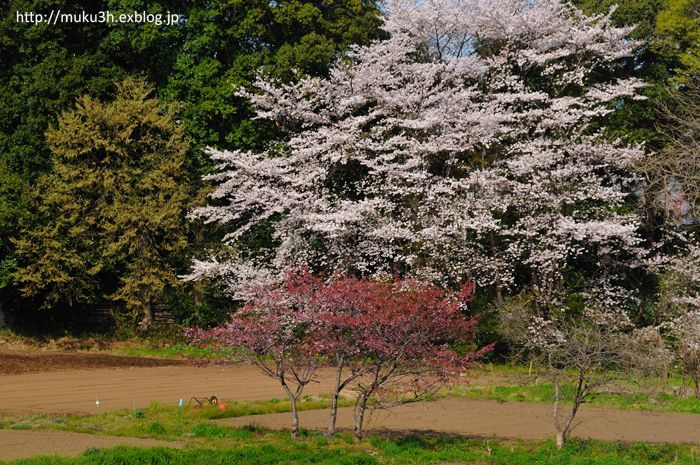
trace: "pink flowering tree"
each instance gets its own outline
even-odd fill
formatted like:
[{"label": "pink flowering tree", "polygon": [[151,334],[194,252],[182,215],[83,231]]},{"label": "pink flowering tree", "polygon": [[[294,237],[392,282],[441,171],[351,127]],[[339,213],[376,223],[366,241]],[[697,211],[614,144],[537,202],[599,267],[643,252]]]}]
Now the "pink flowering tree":
[{"label": "pink flowering tree", "polygon": [[369,401],[374,396],[380,395],[379,402],[389,405],[399,402],[418,400],[430,394],[462,372],[491,347],[463,354],[457,353],[450,344],[457,343],[471,343],[477,321],[463,316],[462,306],[471,295],[472,287],[465,287],[458,293],[446,292],[435,286],[411,280],[404,280],[393,283],[375,283],[371,299],[367,301],[360,321],[358,334],[364,342],[363,354],[354,358],[355,371],[362,371],[366,374],[359,378],[355,387],[357,394],[354,411],[354,433],[356,440],[362,439],[364,420]]},{"label": "pink flowering tree", "polygon": [[367,343],[364,329],[366,320],[367,308],[371,303],[376,293],[377,284],[369,280],[352,277],[340,277],[332,280],[316,294],[315,301],[318,309],[313,347],[317,354],[321,354],[335,369],[335,373],[330,413],[330,419],[327,434],[330,438],[335,434],[338,402],[341,392],[361,377],[368,374],[371,367],[361,362],[367,355]]},{"label": "pink flowering tree", "polygon": [[188,337],[195,343],[220,347],[223,353],[232,353],[237,360],[242,352],[245,358],[259,367],[263,373],[279,382],[290,400],[292,412],[292,437],[298,436],[299,426],[297,402],[307,384],[315,380],[320,361],[312,349],[313,342],[312,325],[314,307],[307,298],[311,293],[308,286],[313,286],[314,282],[305,281],[292,273],[288,273],[283,284],[259,285],[250,291],[251,299],[243,308],[231,314],[230,319],[226,324],[212,329],[188,329]]},{"label": "pink flowering tree", "polygon": [[352,386],[357,393],[354,412],[355,418],[354,433],[357,440],[362,438],[365,413],[370,399],[377,394],[392,392],[393,402],[419,399],[427,395],[466,369],[483,352],[456,353],[449,344],[472,342],[476,322],[462,313],[464,304],[471,298],[473,286],[464,286],[460,292],[447,292],[435,286],[410,280],[392,282],[345,277],[332,280],[317,295],[318,309],[315,349],[335,365],[336,372],[328,435],[334,435],[339,394],[348,386]]},{"label": "pink flowering tree", "polygon": [[449,292],[432,285],[412,280],[382,281],[352,277],[337,277],[324,281],[303,269],[295,272],[287,272],[282,282],[260,285],[249,291],[250,301],[240,310],[232,314],[229,323],[210,330],[190,330],[189,335],[194,342],[221,346],[225,352],[233,348],[239,349],[266,374],[280,382],[290,400],[292,408],[292,437],[298,434],[297,401],[306,385],[315,380],[318,367],[329,363],[335,370],[328,436],[335,433],[338,400],[343,390],[351,388],[356,392],[354,435],[358,440],[362,438],[365,413],[372,398],[381,395],[377,404],[384,406],[423,398],[461,373],[485,351],[465,350],[458,354],[452,344],[471,345],[476,321],[463,315],[464,305],[471,297],[473,286],[463,286],[459,292]]}]

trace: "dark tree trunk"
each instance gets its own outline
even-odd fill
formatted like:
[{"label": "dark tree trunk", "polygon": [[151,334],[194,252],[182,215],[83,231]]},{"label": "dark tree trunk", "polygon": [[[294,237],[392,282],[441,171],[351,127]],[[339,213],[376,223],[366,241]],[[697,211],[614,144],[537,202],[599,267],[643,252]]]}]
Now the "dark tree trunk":
[{"label": "dark tree trunk", "polygon": [[0,297],[0,328],[3,328],[7,326],[6,317],[6,315],[4,309],[4,302]]}]

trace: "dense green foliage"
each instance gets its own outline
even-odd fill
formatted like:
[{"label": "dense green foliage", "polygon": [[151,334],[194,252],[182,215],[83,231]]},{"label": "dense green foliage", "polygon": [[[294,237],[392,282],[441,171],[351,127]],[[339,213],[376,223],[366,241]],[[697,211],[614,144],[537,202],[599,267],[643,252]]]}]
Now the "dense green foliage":
[{"label": "dense green foliage", "polygon": [[324,74],[340,49],[355,43],[367,43],[378,35],[378,16],[371,0],[297,0],[273,2],[266,0],[216,0],[209,2],[197,2],[187,10],[188,21],[182,26],[181,48],[174,58],[173,67],[163,91],[163,97],[186,102],[183,117],[188,132],[198,144],[227,148],[258,147],[266,143],[271,130],[251,122],[252,115],[245,100],[234,95],[238,89],[248,84],[259,70],[285,80],[292,78],[295,72],[303,74]]},{"label": "dense green foliage", "polygon": [[[182,189],[197,190],[201,173],[207,171],[209,162],[200,152],[206,144],[221,147],[261,146],[274,136],[274,129],[252,121],[246,100],[234,96],[238,88],[249,84],[259,70],[282,79],[290,79],[297,73],[324,74],[333,58],[352,43],[366,43],[378,36],[379,15],[373,0],[294,0],[271,2],[264,0],[216,0],[192,3],[181,0],[100,0],[91,2],[56,0],[13,0],[0,4],[0,200],[0,305],[12,303],[16,311],[36,306],[35,300],[19,300],[15,278],[20,275],[25,289],[33,278],[32,293],[46,292],[40,300],[52,307],[73,303],[94,303],[96,296],[106,293],[137,306],[149,305],[138,296],[141,290],[113,282],[129,273],[134,276],[136,263],[131,270],[112,268],[119,260],[101,263],[99,268],[83,267],[85,258],[63,256],[63,271],[56,270],[57,258],[34,264],[34,278],[28,276],[26,267],[31,253],[24,249],[24,271],[16,273],[17,256],[12,238],[29,247],[30,237],[48,233],[47,224],[63,223],[64,229],[54,231],[56,242],[69,243],[68,225],[77,219],[52,218],[41,192],[46,173],[56,175],[55,158],[44,133],[57,123],[62,112],[69,111],[82,96],[105,100],[114,99],[115,84],[128,76],[140,76],[155,87],[154,98],[180,106],[177,110],[183,141],[189,144],[187,169],[191,172]],[[116,15],[138,11],[179,14],[182,20],[174,25],[143,23],[80,23],[34,24],[18,17],[18,12],[48,13],[53,9],[64,13],[109,11]],[[221,318],[222,311],[212,307],[222,303],[215,289],[200,287],[186,296],[170,294],[179,321],[207,325]],[[171,272],[162,268],[159,278],[152,274],[138,278],[150,289],[172,280]],[[185,251],[180,243],[170,251],[184,264],[193,250]],[[182,215],[179,223],[170,225],[180,237],[189,231]],[[65,278],[72,283],[58,292],[49,292],[49,288]],[[189,242],[201,245],[207,238],[194,233]],[[73,205],[80,199],[64,197],[63,201]],[[83,248],[93,239],[81,237]],[[114,250],[124,246],[115,241]],[[90,151],[88,138],[83,148]]]},{"label": "dense green foliage", "polygon": [[671,76],[674,65],[674,58],[660,51],[656,43],[656,20],[664,4],[664,0],[576,0],[573,2],[588,14],[605,14],[615,8],[612,18],[616,26],[630,26],[634,27],[630,37],[644,42],[636,54],[623,62],[623,73],[643,79],[648,83],[648,87],[641,93],[649,99],[644,101],[627,102],[625,106],[607,118],[605,122],[611,135],[625,138],[630,141],[650,143],[650,148],[658,148],[662,142],[655,126],[657,115],[655,108],[657,100],[666,98],[664,87]]},{"label": "dense green foliage", "polygon": [[[9,239],[19,235],[19,225],[21,221],[27,221],[30,216],[29,208],[30,204],[29,187],[19,176],[11,172],[4,161],[0,159],[0,294],[12,288],[14,281],[12,274],[16,264],[16,258],[14,252],[14,246]],[[4,300],[0,296],[0,301]]]},{"label": "dense green foliage", "polygon": [[658,39],[656,47],[660,52],[677,60],[678,66],[676,70],[682,77],[693,76],[700,76],[700,0],[668,0],[664,8],[657,17],[656,28]]},{"label": "dense green foliage", "polygon": [[659,103],[666,103],[670,98],[667,87],[675,83],[678,76],[686,77],[700,74],[700,3],[695,0],[575,0],[574,3],[587,13],[605,14],[615,7],[612,17],[616,25],[634,27],[631,37],[645,42],[636,55],[625,62],[625,72],[645,80],[649,84],[644,93],[649,99],[643,102],[634,102],[614,114],[608,122],[613,127],[614,135],[621,135],[631,140],[651,142],[650,149],[658,149],[664,142],[663,138],[658,132],[657,124]]},{"label": "dense green foliage", "polygon": [[[128,0],[64,1],[13,0],[0,9],[0,55],[3,65],[0,69],[0,152],[12,171],[31,179],[51,165],[43,133],[62,111],[83,94],[99,97],[111,94],[113,83],[128,74],[140,74],[154,84],[163,98],[186,102],[182,120],[196,143],[223,146],[242,142],[260,143],[259,134],[246,134],[250,125],[245,102],[232,96],[236,88],[248,82],[259,68],[265,67],[274,75],[289,78],[293,68],[302,73],[323,73],[337,52],[352,43],[364,43],[377,36],[378,16],[372,2],[365,0],[296,0],[273,2],[262,0],[217,0],[204,2]],[[53,9],[69,12],[109,10],[115,14],[138,11],[179,13],[185,20],[174,26],[130,23],[115,24],[85,23],[32,24],[17,20],[16,12],[48,12]]]}]

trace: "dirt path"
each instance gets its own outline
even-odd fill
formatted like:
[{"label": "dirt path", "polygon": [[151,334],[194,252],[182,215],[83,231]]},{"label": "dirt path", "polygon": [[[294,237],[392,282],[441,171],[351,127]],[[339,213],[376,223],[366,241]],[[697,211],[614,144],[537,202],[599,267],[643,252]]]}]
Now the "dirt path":
[{"label": "dirt path", "polygon": [[[101,411],[122,408],[144,407],[155,401],[165,404],[175,405],[183,398],[185,403],[193,396],[200,397],[215,395],[220,399],[233,400],[265,400],[285,397],[284,392],[277,382],[261,373],[256,367],[247,365],[229,365],[204,367],[188,366],[79,370],[33,373],[12,376],[0,375],[0,411],[15,413],[70,413],[93,414]],[[330,392],[331,375],[324,373],[323,382],[310,384],[304,392],[311,395]],[[100,401],[100,407],[95,406],[97,397]]]},{"label": "dirt path", "polygon": [[180,447],[181,443],[146,439],[123,437],[107,436],[59,431],[38,431],[6,430],[0,429],[0,460],[7,461],[41,455],[55,455],[68,456],[81,454],[88,448],[97,448],[114,447],[118,445],[124,445],[140,447],[153,447],[157,446],[170,447]]},{"label": "dirt path", "polygon": [[[440,432],[479,437],[517,438],[533,440],[550,439],[553,435],[551,406],[547,404],[467,400],[455,398],[446,398],[433,402],[408,404],[389,410],[378,410],[372,412],[366,422],[366,428],[373,430],[384,430],[404,432]],[[579,422],[573,436],[611,441],[677,443],[700,443],[700,415],[673,413],[658,413],[591,408],[585,406],[577,416]],[[275,429],[289,427],[290,414],[267,414],[219,420],[223,424],[238,426],[253,424]],[[321,429],[327,426],[329,413],[325,410],[300,411],[300,426],[309,429]],[[338,426],[343,429],[352,429],[352,408],[343,408],[339,410]]]}]

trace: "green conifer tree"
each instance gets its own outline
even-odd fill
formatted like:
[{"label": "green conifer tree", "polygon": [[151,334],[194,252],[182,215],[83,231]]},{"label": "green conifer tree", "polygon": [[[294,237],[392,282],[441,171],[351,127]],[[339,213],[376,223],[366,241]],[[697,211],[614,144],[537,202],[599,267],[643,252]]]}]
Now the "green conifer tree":
[{"label": "green conifer tree", "polygon": [[35,192],[40,226],[29,227],[16,242],[20,262],[15,276],[25,295],[41,299],[45,306],[91,304],[107,298],[120,302],[135,315],[140,315],[142,326],[147,327],[152,321],[152,307],[162,299],[166,290],[178,283],[175,263],[187,246],[185,214],[195,195],[188,162],[188,144],[171,108],[149,96],[153,89],[141,79],[129,78],[118,84],[115,100],[107,102],[87,97],[79,98],[76,109],[62,113],[57,126],[46,131],[47,143],[53,158],[53,171],[39,178]]}]

